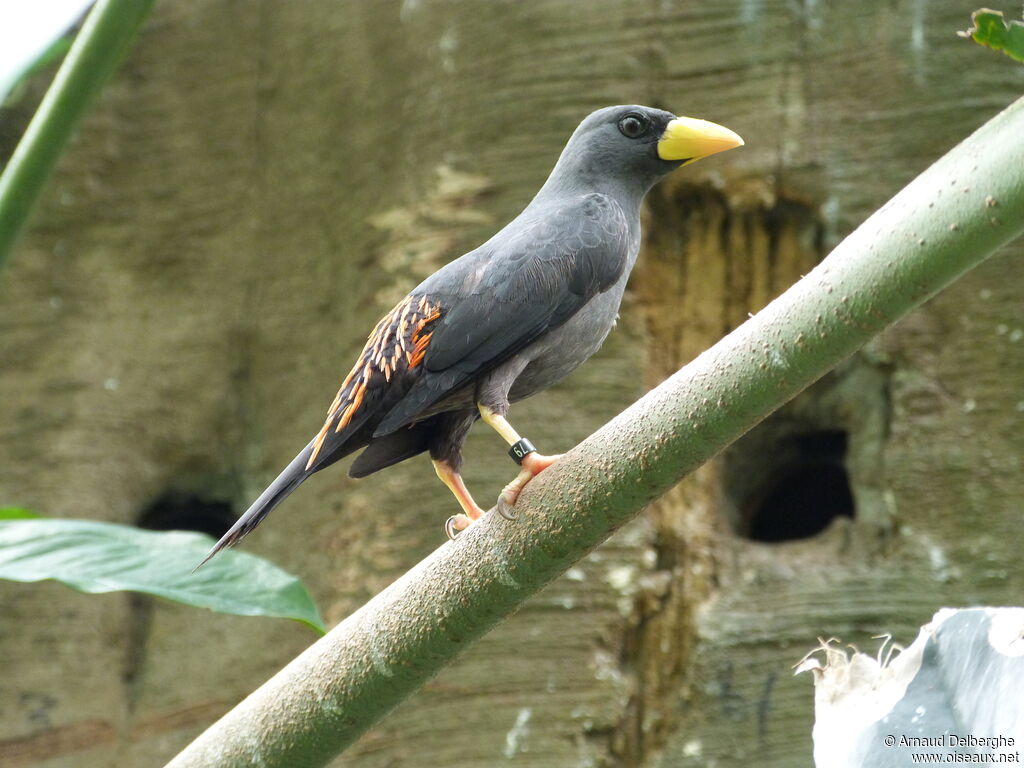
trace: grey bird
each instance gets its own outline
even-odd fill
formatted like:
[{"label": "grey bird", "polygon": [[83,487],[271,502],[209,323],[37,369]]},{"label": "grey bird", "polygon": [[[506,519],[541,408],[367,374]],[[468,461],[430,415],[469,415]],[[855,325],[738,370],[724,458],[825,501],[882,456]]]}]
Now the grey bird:
[{"label": "grey bird", "polygon": [[508,518],[523,486],[559,458],[541,455],[507,421],[509,406],[560,381],[598,350],[612,328],[640,243],[640,205],[647,191],[665,174],[706,156],[743,145],[741,137],[721,125],[634,105],[606,107],[587,116],[573,133],[546,182],[522,212],[484,244],[448,264],[423,281],[378,322],[331,405],[321,430],[216,544],[204,561],[240,540],[310,475],[365,447],[348,470],[352,477],[362,477],[427,451],[439,478],[451,489],[463,511],[447,520],[445,530],[451,538],[484,515],[461,479],[462,447],[472,425],[480,417],[507,442],[522,471],[501,493],[497,509]]}]

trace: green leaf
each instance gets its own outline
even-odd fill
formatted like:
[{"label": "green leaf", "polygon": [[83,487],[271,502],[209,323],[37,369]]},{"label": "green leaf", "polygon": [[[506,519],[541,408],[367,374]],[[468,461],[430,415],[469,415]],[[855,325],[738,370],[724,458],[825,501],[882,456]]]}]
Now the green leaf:
[{"label": "green leaf", "polygon": [[957,33],[964,38],[968,37],[980,44],[1002,52],[1008,56],[1024,64],[1024,22],[1018,21],[1005,22],[1003,12],[982,8],[972,14],[973,28]]},{"label": "green leaf", "polygon": [[159,596],[178,602],[230,614],[281,617],[295,619],[323,633],[324,623],[306,588],[298,579],[263,559],[244,552],[226,551],[195,573],[191,571],[209,549],[213,541],[204,534],[177,531],[155,532],[127,526],[93,521],[39,518],[0,521],[0,578],[23,582],[53,579],[85,593],[103,593],[126,590]]},{"label": "green leaf", "polygon": [[25,509],[14,507],[0,507],[0,520],[28,519],[32,519],[40,517],[37,514]]}]

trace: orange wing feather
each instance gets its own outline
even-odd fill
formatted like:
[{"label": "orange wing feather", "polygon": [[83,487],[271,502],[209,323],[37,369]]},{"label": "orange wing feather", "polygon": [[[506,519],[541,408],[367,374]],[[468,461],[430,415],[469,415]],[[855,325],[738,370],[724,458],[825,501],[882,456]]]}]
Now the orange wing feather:
[{"label": "orange wing feather", "polygon": [[355,365],[343,382],[327,413],[326,421],[317,436],[306,469],[310,469],[316,461],[331,430],[338,434],[348,426],[359,412],[372,381],[379,373],[387,384],[400,373],[414,369],[422,362],[432,337],[431,327],[441,316],[441,306],[426,298],[409,295],[382,318],[373,329]]}]

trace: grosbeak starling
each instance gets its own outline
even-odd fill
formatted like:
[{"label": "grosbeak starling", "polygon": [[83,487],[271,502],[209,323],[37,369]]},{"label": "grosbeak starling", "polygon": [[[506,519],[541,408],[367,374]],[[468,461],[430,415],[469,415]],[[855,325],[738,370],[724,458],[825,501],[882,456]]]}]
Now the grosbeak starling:
[{"label": "grosbeak starling", "polygon": [[472,425],[480,417],[505,440],[522,471],[502,492],[497,508],[506,516],[525,484],[559,457],[540,455],[507,420],[510,403],[529,397],[561,380],[597,351],[612,328],[640,243],[640,205],[647,191],[664,175],[703,157],[742,145],[742,138],[723,126],[642,106],[613,106],[593,112],[576,128],[546,182],[522,212],[484,244],[449,263],[418,285],[378,322],[330,406],[321,430],[216,544],[207,558],[239,541],[310,475],[363,448],[348,471],[352,477],[363,477],[428,450],[438,477],[451,489],[462,510],[445,523],[451,537],[484,514],[461,479],[462,447]]}]

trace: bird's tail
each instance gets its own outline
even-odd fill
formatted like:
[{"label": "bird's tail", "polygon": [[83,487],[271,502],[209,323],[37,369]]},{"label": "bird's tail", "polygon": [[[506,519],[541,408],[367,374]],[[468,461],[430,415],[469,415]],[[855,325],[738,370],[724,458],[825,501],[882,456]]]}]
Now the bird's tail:
[{"label": "bird's tail", "polygon": [[194,570],[199,568],[222,550],[234,545],[250,532],[255,529],[270,512],[299,486],[312,472],[305,468],[313,448],[311,441],[292,461],[253,503],[249,508],[221,538]]}]

